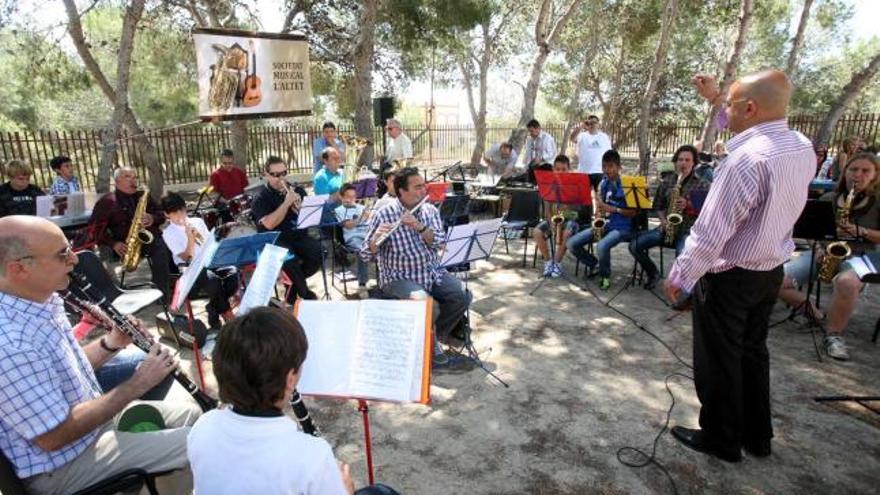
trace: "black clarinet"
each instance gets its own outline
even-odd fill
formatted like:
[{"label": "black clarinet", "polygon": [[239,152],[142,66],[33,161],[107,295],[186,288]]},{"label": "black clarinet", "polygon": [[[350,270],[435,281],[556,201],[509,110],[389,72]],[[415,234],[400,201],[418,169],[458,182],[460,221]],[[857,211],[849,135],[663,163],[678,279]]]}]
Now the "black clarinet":
[{"label": "black clarinet", "polygon": [[[72,307],[84,314],[89,314],[103,325],[109,329],[116,328],[131,338],[133,343],[144,352],[149,353],[153,343],[152,339],[140,332],[128,317],[119,313],[103,295],[93,294],[95,290],[82,273],[70,272],[71,282],[66,292],[62,294],[62,298]],[[204,412],[217,408],[218,401],[206,394],[183,372],[179,369],[175,369],[173,376],[187,391],[194,399]]]},{"label": "black clarinet", "polygon": [[289,403],[293,411],[294,416],[304,433],[317,437],[320,437],[320,433],[314,424],[304,403],[298,391],[294,390],[290,399]]}]

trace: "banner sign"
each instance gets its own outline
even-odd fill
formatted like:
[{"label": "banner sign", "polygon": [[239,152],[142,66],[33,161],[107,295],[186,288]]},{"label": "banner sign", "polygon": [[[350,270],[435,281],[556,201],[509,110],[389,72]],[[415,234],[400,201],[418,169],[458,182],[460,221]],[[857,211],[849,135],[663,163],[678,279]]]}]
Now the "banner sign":
[{"label": "banner sign", "polygon": [[313,109],[309,67],[309,47],[305,36],[221,29],[193,29],[193,35],[197,62],[199,97],[198,109],[200,118],[205,121],[229,120],[310,115]]}]

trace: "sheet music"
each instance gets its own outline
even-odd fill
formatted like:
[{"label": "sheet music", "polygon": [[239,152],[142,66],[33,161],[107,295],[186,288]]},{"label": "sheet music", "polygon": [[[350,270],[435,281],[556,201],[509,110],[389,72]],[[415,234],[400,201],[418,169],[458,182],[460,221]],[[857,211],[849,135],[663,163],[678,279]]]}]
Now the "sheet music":
[{"label": "sheet music", "polygon": [[401,402],[410,400],[414,377],[413,368],[419,351],[424,349],[423,345],[416,347],[418,335],[424,335],[424,310],[419,322],[418,306],[424,307],[424,303],[409,304],[402,306],[398,303],[412,303],[408,301],[370,301],[369,305],[362,305],[358,318],[358,332],[355,338],[350,376],[352,389],[358,396],[382,398]]},{"label": "sheet music", "polygon": [[239,316],[247,313],[251,308],[266,305],[273,294],[276,280],[287,255],[288,249],[276,245],[266,244],[257,261],[255,270],[242,298],[238,311]]},{"label": "sheet music", "polygon": [[71,216],[75,216],[82,215],[85,211],[85,200],[86,202],[85,194],[81,192],[75,192],[67,195],[67,208],[66,215]]},{"label": "sheet music", "polygon": [[218,245],[213,229],[210,234],[204,241],[202,249],[197,251],[189,267],[186,268],[177,283],[171,307],[175,310],[178,310],[187,297],[202,270],[207,267],[216,252]]},{"label": "sheet music", "polygon": [[329,197],[328,193],[323,195],[305,196],[303,200],[297,220],[296,229],[302,229],[319,225],[322,215],[324,205]]},{"label": "sheet music", "polygon": [[860,256],[855,256],[848,260],[847,261],[849,265],[855,272],[860,279],[864,278],[866,275],[878,273],[877,267],[875,267],[867,255],[862,255]]},{"label": "sheet music", "polygon": [[36,216],[45,218],[52,215],[52,211],[54,204],[54,197],[50,195],[45,195],[41,196],[36,196]]},{"label": "sheet music", "polygon": [[471,259],[477,259],[490,256],[498,235],[503,219],[499,217],[474,223],[477,236],[476,244],[471,251]]},{"label": "sheet music", "polygon": [[350,367],[356,329],[354,325],[359,311],[360,301],[315,301],[303,300],[299,303],[299,311],[297,317],[305,331],[309,345],[307,356],[302,368],[301,378],[296,388],[303,394],[350,396],[349,383]]},{"label": "sheet music", "polygon": [[[446,248],[439,264],[442,267],[452,266],[483,258],[490,255],[503,219],[497,218],[453,226],[446,235]],[[468,248],[474,238],[474,245]]]}]

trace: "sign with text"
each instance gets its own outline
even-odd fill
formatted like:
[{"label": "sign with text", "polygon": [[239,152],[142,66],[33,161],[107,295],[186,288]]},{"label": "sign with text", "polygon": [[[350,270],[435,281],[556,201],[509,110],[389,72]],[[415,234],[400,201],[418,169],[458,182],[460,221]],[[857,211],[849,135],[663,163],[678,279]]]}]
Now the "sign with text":
[{"label": "sign with text", "polygon": [[198,75],[199,99],[199,117],[205,121],[210,121],[310,115],[312,111],[312,98],[309,68],[309,47],[305,36],[221,29],[193,29]]}]

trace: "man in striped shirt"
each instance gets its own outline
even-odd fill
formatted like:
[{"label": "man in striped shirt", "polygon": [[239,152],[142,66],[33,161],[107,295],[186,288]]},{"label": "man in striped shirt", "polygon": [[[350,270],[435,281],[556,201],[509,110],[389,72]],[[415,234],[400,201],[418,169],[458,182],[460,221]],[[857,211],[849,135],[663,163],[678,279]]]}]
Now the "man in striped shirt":
[{"label": "man in striped shirt", "polygon": [[[424,180],[416,168],[408,167],[396,172],[394,182],[398,200],[389,202],[377,210],[370,220],[365,242],[361,251],[361,257],[367,261],[378,258],[379,286],[386,297],[400,299],[424,299],[430,296],[435,299],[434,324],[437,340],[445,341],[462,319],[471,299],[471,293],[465,290],[460,281],[438,265],[440,261],[436,251],[445,240],[441,219],[437,208],[426,202],[415,212],[410,212],[427,194]],[[434,351],[434,366],[447,368],[461,364],[448,358],[437,345]],[[390,230],[392,225],[399,220],[400,224],[384,243],[377,245],[377,239]]]},{"label": "man in striped shirt", "polygon": [[730,462],[741,460],[741,447],[756,457],[769,456],[772,433],[769,398],[769,356],[766,344],[768,322],[783,275],[782,265],[793,251],[792,229],[806,201],[809,182],[815,171],[815,162],[810,140],[789,128],[785,118],[793,87],[785,74],[774,69],[743,77],[733,84],[725,99],[711,75],[697,75],[692,79],[700,94],[711,102],[724,98],[725,116],[735,136],[727,144],[729,154],[716,169],[713,186],[682,253],[675,262],[663,289],[670,301],[676,301],[682,290],[693,292],[694,364],[695,387],[702,406],[699,421],[701,430],[673,426],[672,435],[687,446]]}]

